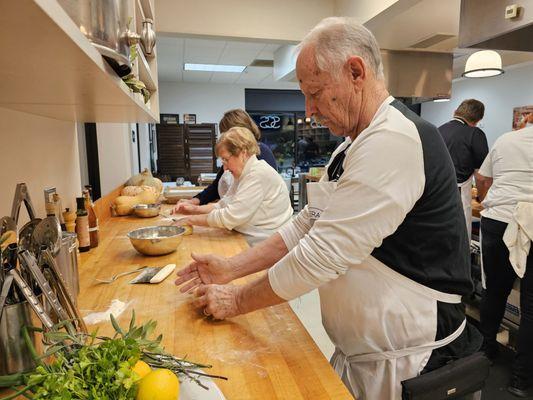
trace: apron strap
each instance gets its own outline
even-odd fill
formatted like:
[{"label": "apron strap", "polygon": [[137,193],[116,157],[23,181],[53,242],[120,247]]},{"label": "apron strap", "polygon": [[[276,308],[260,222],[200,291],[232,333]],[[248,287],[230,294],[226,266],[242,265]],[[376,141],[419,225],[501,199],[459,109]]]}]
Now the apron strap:
[{"label": "apron strap", "polygon": [[343,166],[344,160],[346,156],[346,151],[350,148],[351,142],[341,151],[335,156],[328,168],[327,172],[329,181],[337,181],[341,176],[344,171]]},{"label": "apron strap", "polygon": [[423,296],[440,302],[452,304],[458,304],[462,302],[462,295],[446,293],[425,286],[397,272],[371,255],[365,262],[379,272],[385,275],[396,282],[406,287]]},{"label": "apron strap", "polygon": [[365,362],[387,360],[400,358],[433,350],[445,346],[453,341],[461,335],[466,326],[466,318],[454,333],[443,339],[418,346],[396,350],[363,354],[359,355],[345,356],[345,363],[350,363]]}]

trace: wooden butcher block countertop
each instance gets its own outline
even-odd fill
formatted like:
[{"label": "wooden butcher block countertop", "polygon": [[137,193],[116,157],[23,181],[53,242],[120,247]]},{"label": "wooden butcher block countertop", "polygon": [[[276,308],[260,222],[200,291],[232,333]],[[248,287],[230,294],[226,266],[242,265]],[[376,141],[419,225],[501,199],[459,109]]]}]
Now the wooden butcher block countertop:
[{"label": "wooden butcher block countertop", "polygon": [[[155,332],[164,334],[163,344],[167,351],[177,356],[186,356],[193,361],[214,365],[209,372],[226,376],[228,381],[215,380],[227,399],[351,399],[351,396],[287,303],[224,321],[214,321],[207,319],[190,304],[190,296],[179,292],[173,282],[173,275],[159,285],[132,285],[128,283],[133,276],[123,277],[111,284],[95,284],[93,277],[103,278],[144,265],[159,266],[175,263],[178,269],[190,263],[190,252],[213,253],[225,256],[231,256],[249,247],[243,237],[239,234],[213,228],[194,227],[194,235],[184,237],[177,251],[166,256],[154,257],[143,256],[135,251],[126,235],[131,230],[145,226],[169,224],[169,220],[160,217],[141,219],[134,217],[115,217],[109,219],[101,226],[100,245],[95,249],[81,255],[79,307],[83,314],[107,310],[114,298],[131,305],[118,319],[122,326],[127,324],[134,308],[139,322],[155,319],[159,323]],[[105,334],[112,332],[110,323],[99,324],[99,332]],[[89,325],[89,331],[93,330],[97,325]]]}]

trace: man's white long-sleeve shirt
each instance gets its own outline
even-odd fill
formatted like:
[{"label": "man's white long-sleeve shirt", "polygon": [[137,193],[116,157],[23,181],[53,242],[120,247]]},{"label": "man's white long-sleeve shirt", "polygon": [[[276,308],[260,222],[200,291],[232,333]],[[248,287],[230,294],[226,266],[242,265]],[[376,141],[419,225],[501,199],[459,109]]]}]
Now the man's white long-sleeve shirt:
[{"label": "man's white long-sleeve shirt", "polygon": [[[290,252],[268,271],[270,284],[277,295],[285,299],[295,298],[334,279],[366,262],[379,262],[413,281],[436,291],[449,294],[468,295],[473,288],[470,273],[469,248],[466,226],[452,161],[437,128],[408,110],[403,104],[389,96],[381,105],[367,128],[356,137],[346,150],[342,173],[319,218],[314,222],[307,207],[294,220],[279,231]],[[333,156],[348,146],[347,140]]]}]

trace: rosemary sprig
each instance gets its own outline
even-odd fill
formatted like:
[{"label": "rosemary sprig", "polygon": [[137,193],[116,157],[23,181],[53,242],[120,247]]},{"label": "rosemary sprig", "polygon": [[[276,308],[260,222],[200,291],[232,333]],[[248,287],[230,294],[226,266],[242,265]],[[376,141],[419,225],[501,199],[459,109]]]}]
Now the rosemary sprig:
[{"label": "rosemary sprig", "polygon": [[[167,368],[177,375],[186,377],[205,389],[209,389],[201,382],[200,377],[228,380],[226,377],[207,373],[201,370],[211,368],[211,365],[201,364],[169,354],[161,347],[162,335],[151,338],[158,324],[152,320],[136,327],[134,311],[127,330],[123,329],[111,314],[111,323],[115,331],[112,337],[98,335],[97,330],[89,334],[83,333],[71,333],[61,330],[62,324],[56,325],[50,332],[43,332],[43,341],[48,346],[44,355],[38,355],[30,339],[29,330],[42,332],[41,328],[27,327],[22,328],[22,335],[30,352],[38,365],[33,372],[4,376],[0,376],[0,387],[11,387],[16,393],[30,399],[56,399],[63,398],[64,391],[68,389],[72,399],[84,399],[96,392],[102,395],[106,399],[129,400],[134,398],[139,377],[132,371],[132,367],[141,358],[153,368]],[[13,394],[0,400],[14,399]],[[42,360],[51,360],[48,364]]]}]

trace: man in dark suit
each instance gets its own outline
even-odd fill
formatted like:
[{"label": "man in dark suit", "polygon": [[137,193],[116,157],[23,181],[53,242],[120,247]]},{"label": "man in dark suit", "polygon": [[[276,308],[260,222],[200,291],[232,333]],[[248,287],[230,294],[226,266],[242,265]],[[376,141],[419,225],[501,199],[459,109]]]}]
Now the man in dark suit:
[{"label": "man in dark suit", "polygon": [[462,102],[459,107],[455,110],[453,119],[438,128],[445,142],[452,159],[455,169],[457,182],[461,195],[469,237],[471,237],[471,221],[472,217],[471,200],[472,177],[480,167],[488,153],[488,146],[485,134],[477,125],[484,115],[484,104],[478,100],[472,99],[467,99]]}]

